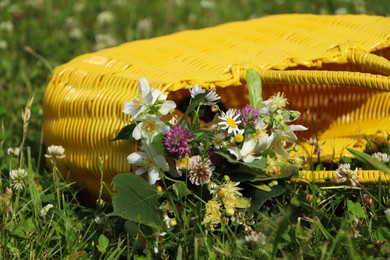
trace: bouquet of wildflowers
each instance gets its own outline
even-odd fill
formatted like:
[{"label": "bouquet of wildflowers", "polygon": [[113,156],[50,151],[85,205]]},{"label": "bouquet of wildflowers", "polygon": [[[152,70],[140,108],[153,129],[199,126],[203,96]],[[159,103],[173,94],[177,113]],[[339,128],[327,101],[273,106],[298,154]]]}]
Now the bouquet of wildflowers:
[{"label": "bouquet of wildflowers", "polygon": [[[296,149],[294,145],[297,138],[294,132],[306,130],[304,126],[291,124],[300,116],[299,112],[286,109],[287,100],[282,93],[278,93],[266,100],[262,100],[260,76],[254,71],[250,69],[247,74],[247,84],[251,103],[240,109],[229,108],[225,110],[219,107],[220,96],[213,90],[207,90],[195,84],[190,90],[191,99],[186,109],[181,116],[173,112],[176,107],[175,102],[168,100],[166,95],[159,90],[151,87],[146,79],[141,77],[138,96],[124,105],[123,112],[130,115],[130,123],[121,130],[115,139],[128,139],[139,142],[139,151],[135,151],[127,157],[128,162],[136,167],[135,174],[120,174],[115,177],[113,183],[117,192],[113,198],[114,213],[130,220],[156,227],[163,224],[165,230],[173,230],[176,225],[192,222],[211,230],[230,223],[244,226],[244,230],[251,231],[251,217],[267,199],[282,194],[284,190],[283,182],[297,173],[301,160],[297,152],[290,158],[291,151]],[[202,115],[207,108],[213,115],[211,122],[203,122]],[[148,183],[138,175],[147,176]]]}]

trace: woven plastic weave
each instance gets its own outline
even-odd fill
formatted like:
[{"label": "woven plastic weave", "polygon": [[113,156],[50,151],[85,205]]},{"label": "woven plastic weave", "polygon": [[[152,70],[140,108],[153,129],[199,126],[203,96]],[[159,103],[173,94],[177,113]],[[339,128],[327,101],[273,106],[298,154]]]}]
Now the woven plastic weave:
[{"label": "woven plastic weave", "polygon": [[[133,170],[126,160],[127,155],[138,148],[136,144],[125,141],[110,141],[129,120],[121,111],[124,103],[137,95],[139,77],[146,77],[151,85],[170,93],[169,97],[178,103],[190,94],[187,89],[198,83],[202,87],[217,89],[226,107],[241,107],[249,102],[245,84],[246,69],[252,68],[258,71],[262,77],[264,99],[278,91],[283,91],[289,100],[290,108],[303,112],[298,123],[310,128],[300,138],[307,138],[318,133],[320,142],[325,141],[320,155],[333,161],[345,153],[345,147],[364,148],[364,137],[375,135],[378,130],[390,131],[390,18],[363,15],[327,16],[295,15],[276,15],[248,21],[234,22],[199,30],[189,30],[153,39],[134,41],[115,47],[79,56],[67,63],[56,68],[51,78],[44,97],[44,140],[46,145],[62,145],[66,151],[66,157],[57,165],[69,180],[77,181],[95,196],[99,189],[101,171],[106,184],[110,184],[114,174]],[[379,176],[383,184],[390,184],[390,177],[378,171],[360,171],[360,183],[377,184]],[[302,172],[301,178],[321,183],[326,177],[335,183],[334,171]]]}]

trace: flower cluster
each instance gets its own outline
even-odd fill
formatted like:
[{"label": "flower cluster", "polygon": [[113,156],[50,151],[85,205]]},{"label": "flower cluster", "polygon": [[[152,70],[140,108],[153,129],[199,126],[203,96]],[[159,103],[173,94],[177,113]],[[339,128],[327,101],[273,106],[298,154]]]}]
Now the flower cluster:
[{"label": "flower cluster", "polygon": [[[286,109],[287,100],[283,93],[278,93],[263,102],[262,97],[250,97],[254,101],[240,109],[232,108],[225,110],[217,106],[221,98],[215,90],[207,90],[198,85],[193,86],[189,92],[191,98],[187,108],[180,117],[175,113],[176,103],[167,99],[167,95],[157,89],[151,87],[146,79],[140,78],[138,96],[124,104],[123,112],[130,116],[130,124],[124,127],[114,140],[129,138],[140,143],[140,149],[127,156],[129,164],[136,166],[135,174],[139,175],[147,173],[149,184],[161,184],[164,190],[169,190],[171,185],[181,183],[189,190],[196,193],[206,189],[208,195],[201,192],[196,196],[204,202],[204,217],[202,224],[211,227],[237,219],[241,209],[255,207],[248,197],[257,192],[268,192],[284,180],[292,177],[298,170],[297,159],[299,155],[289,158],[297,138],[294,132],[306,130],[305,126],[290,124],[300,116],[299,112]],[[206,110],[213,114],[213,120],[205,125],[202,120],[202,115]],[[168,227],[172,228],[171,218],[165,210],[164,219]],[[204,195],[209,197],[203,200]]]}]

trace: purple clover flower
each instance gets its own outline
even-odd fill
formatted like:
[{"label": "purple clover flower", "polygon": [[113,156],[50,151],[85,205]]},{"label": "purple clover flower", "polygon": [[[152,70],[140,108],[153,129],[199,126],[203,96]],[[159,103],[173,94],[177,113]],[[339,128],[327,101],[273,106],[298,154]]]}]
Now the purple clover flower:
[{"label": "purple clover flower", "polygon": [[244,108],[241,109],[241,120],[244,127],[251,125],[254,125],[255,122],[259,116],[259,109],[257,108],[254,109],[251,105],[247,104]]},{"label": "purple clover flower", "polygon": [[186,128],[184,128],[180,125],[176,125],[173,129],[169,130],[165,135],[163,139],[163,143],[169,153],[178,156],[180,159],[183,155],[191,153],[191,151],[189,147],[189,143],[193,140],[192,133]]}]

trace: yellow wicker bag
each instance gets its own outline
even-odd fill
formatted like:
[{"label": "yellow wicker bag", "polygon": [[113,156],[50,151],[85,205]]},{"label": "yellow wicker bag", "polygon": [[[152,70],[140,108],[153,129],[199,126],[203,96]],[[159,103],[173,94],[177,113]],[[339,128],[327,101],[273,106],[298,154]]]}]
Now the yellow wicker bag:
[{"label": "yellow wicker bag", "polygon": [[[323,143],[321,157],[325,160],[336,160],[346,153],[345,148],[352,147],[362,150],[365,144],[365,138],[375,136],[378,131],[390,131],[390,18],[361,15],[329,16],[291,14],[293,15],[277,15],[246,21],[229,23],[206,29],[185,31],[166,36],[131,42],[116,47],[82,55],[55,69],[44,96],[44,140],[46,145],[63,145],[67,156],[57,164],[65,177],[72,181],[76,181],[96,196],[99,190],[101,172],[107,185],[117,173],[132,171],[126,160],[127,155],[137,149],[137,144],[127,141],[110,141],[130,119],[121,111],[124,103],[137,95],[139,78],[146,77],[151,85],[169,93],[169,98],[178,102],[189,95],[188,89],[195,84],[216,90],[227,107],[241,107],[249,102],[245,84],[246,69],[251,68],[260,73],[263,83],[263,94],[265,98],[278,91],[283,91],[292,105],[288,107],[303,112],[298,123],[310,128],[300,136],[302,141],[314,135],[319,135],[319,143]],[[359,171],[360,183],[378,183],[379,177],[384,184],[390,184],[390,176],[378,171]],[[326,178],[335,183],[335,173],[331,171],[310,172],[302,171],[298,181],[305,179],[321,183]],[[312,150],[311,145],[306,145],[308,152]]]}]

